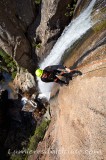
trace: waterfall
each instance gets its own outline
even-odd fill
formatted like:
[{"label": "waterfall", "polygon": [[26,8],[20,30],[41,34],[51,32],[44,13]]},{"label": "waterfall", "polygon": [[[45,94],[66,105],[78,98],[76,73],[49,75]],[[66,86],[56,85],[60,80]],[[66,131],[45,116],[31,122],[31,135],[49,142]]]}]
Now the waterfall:
[{"label": "waterfall", "polygon": [[[59,39],[57,41],[50,53],[44,60],[43,62],[39,64],[39,67],[43,69],[48,66],[51,65],[55,65],[60,63],[61,61],[62,56],[64,55],[66,50],[72,46],[76,41],[77,40],[87,32],[94,24],[91,20],[91,16],[90,16],[94,5],[96,1],[97,0],[92,0],[87,8],[76,18],[72,20],[70,24],[66,27]],[[38,79],[38,84],[39,90],[41,94],[40,96],[44,96],[48,99],[50,98],[50,94],[54,83],[45,83]]]}]

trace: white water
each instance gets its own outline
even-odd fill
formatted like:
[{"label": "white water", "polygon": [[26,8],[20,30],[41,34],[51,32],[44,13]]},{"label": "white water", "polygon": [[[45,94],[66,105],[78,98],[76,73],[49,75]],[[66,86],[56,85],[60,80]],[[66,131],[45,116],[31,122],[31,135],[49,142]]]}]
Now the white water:
[{"label": "white water", "polygon": [[[96,1],[97,0],[92,0],[88,7],[75,19],[66,27],[61,36],[57,41],[50,53],[39,66],[43,69],[48,66],[51,65],[55,65],[60,63],[62,57],[67,49],[71,47],[74,43],[77,40],[84,34],[94,25],[92,21],[90,16],[94,5]],[[45,83],[38,79],[38,84],[41,95],[41,97],[44,96],[49,100],[51,91],[54,84],[55,83]]]}]

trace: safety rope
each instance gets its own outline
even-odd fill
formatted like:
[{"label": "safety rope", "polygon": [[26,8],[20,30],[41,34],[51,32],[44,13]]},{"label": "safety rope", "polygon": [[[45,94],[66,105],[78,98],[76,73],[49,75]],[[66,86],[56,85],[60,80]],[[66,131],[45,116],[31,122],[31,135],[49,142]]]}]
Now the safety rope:
[{"label": "safety rope", "polygon": [[[102,63],[101,65],[98,66],[100,66],[106,63],[106,61],[106,60],[99,60],[92,63],[93,64],[83,65],[71,70],[71,71],[78,70],[84,67],[94,66],[93,65],[103,62]],[[86,73],[91,72],[89,71],[87,72]],[[103,63],[104,61],[105,63]],[[105,68],[105,67],[104,66],[104,68]],[[92,69],[92,71],[93,71],[93,70]],[[85,73],[84,73],[84,74],[85,74]]]},{"label": "safety rope", "polygon": [[103,67],[99,68],[92,70],[89,71],[82,74],[86,74],[90,72],[91,72],[102,69],[102,68],[106,68],[106,67]]}]

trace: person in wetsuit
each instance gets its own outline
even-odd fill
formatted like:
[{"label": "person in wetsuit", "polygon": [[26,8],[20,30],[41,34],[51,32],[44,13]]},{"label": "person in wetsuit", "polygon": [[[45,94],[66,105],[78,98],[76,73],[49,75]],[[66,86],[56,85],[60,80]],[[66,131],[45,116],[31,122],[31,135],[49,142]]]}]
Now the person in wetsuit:
[{"label": "person in wetsuit", "polygon": [[47,83],[50,82],[55,82],[60,84],[64,84],[68,85],[69,83],[69,79],[65,78],[67,79],[63,80],[60,78],[59,77],[59,76],[63,76],[70,73],[70,77],[71,75],[70,79],[72,79],[72,75],[75,71],[70,70],[70,69],[65,66],[59,65],[54,65],[52,66],[48,66],[45,68],[43,69],[45,70],[40,69],[40,68],[35,71],[36,76],[41,78],[42,81]]}]

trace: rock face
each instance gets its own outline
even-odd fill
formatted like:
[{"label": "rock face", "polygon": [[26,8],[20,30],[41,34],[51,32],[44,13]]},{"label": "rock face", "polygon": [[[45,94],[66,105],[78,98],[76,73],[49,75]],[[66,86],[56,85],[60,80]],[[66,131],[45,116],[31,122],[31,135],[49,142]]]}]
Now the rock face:
[{"label": "rock face", "polygon": [[[0,3],[0,46],[2,49],[13,57],[19,65],[27,69],[32,72],[35,68],[35,63],[34,65],[31,53],[31,47],[27,37],[26,38],[27,29],[34,19],[34,8],[33,1],[28,0],[26,1],[24,0],[20,1],[14,0],[16,1],[10,0],[1,0]],[[42,1],[41,8],[39,9],[41,13],[38,18],[39,20],[39,24],[35,24],[38,26],[37,31],[35,26],[35,29],[34,27],[32,32],[36,32],[36,47],[35,51],[38,56],[40,58],[48,54],[56,41],[62,32],[65,27],[66,26],[67,26],[71,19],[70,16],[66,16],[65,14],[71,10],[67,10],[67,8],[68,4],[72,4],[73,2],[72,0],[62,1],[58,0],[58,1],[53,0],[50,1]],[[78,7],[85,4],[79,1],[76,13],[79,9]]]},{"label": "rock face", "polygon": [[[37,159],[46,160],[87,160],[91,159],[96,160],[96,159],[100,160],[105,159],[106,155],[106,126],[106,81],[106,48],[105,33],[106,35],[105,28],[106,28],[105,17],[106,15],[104,7],[105,5],[105,1],[97,1],[94,7],[92,14],[92,20],[94,21],[98,19],[98,23],[91,28],[86,34],[81,37],[79,41],[77,41],[71,49],[71,53],[65,61],[65,65],[69,67],[77,68],[82,71],[82,76],[75,77],[71,82],[70,80],[69,86],[60,87],[60,90],[58,95],[57,100],[55,99],[51,101],[52,119],[48,131],[45,136],[44,141],[38,145],[38,148],[39,154],[36,154],[29,158],[30,159],[39,160]],[[84,5],[85,0],[82,4]]]},{"label": "rock face", "polygon": [[[71,18],[72,17],[64,15],[71,10],[67,10],[67,8],[68,4],[72,4],[74,2],[71,0],[53,0],[47,1],[43,0],[41,6],[42,7],[37,7],[35,6],[35,2],[32,0],[1,0],[0,3],[0,46],[4,51],[12,56],[20,66],[25,68],[29,70],[30,72],[34,72],[35,68],[36,60],[36,55],[42,59],[48,54],[65,27],[66,26],[68,25],[71,20]],[[34,18],[37,14],[35,9],[39,9],[39,14],[38,18]],[[33,47],[32,49],[30,43],[34,43]],[[28,37],[30,38],[31,42],[29,42]],[[34,49],[35,47],[35,54],[33,53]],[[34,20],[34,25],[31,25]],[[36,39],[35,37],[34,39],[35,35],[36,33]]]},{"label": "rock face", "polygon": [[31,90],[35,91],[36,86],[34,78],[31,74],[26,71],[24,71],[21,69],[19,73],[18,72],[13,82],[14,86],[16,86],[16,87],[24,92],[29,92],[27,91]]},{"label": "rock face", "polygon": [[15,0],[16,3],[15,3],[17,15],[19,18],[22,23],[23,21],[23,24],[26,28],[27,30],[27,27],[31,24],[34,19],[35,15],[34,14],[34,8],[35,10],[34,6],[35,7],[32,0]]},{"label": "rock face", "polygon": [[[106,139],[105,135],[106,133],[106,129],[105,127],[106,123],[105,119],[106,115],[106,98],[105,100],[106,94],[106,88],[105,90],[106,82],[106,69],[101,69],[101,70],[86,74],[82,77],[78,77],[71,82],[70,83],[69,87],[66,87],[62,88],[59,94],[59,111],[57,115],[57,118],[53,137],[54,137],[55,141],[58,144],[57,151],[60,150],[60,154],[58,153],[59,158],[63,160],[67,159],[68,160],[75,160],[101,159],[106,156],[105,145]],[[52,146],[54,145],[53,143]]]},{"label": "rock face", "polygon": [[[51,105],[51,109],[53,113],[51,123],[48,130],[46,134],[43,142],[38,145],[38,151],[42,151],[38,155],[36,154],[29,158],[30,160],[34,159],[36,160],[40,158],[42,160],[53,160],[57,159],[64,160],[83,160],[96,159],[100,160],[106,157],[106,152],[105,148],[106,144],[106,107],[106,98],[105,100],[106,94],[106,58],[105,56],[102,63],[99,59],[93,66],[83,66],[81,70],[83,75],[75,78],[70,82],[69,86],[61,87],[58,97],[58,101],[54,100],[55,105],[53,104]],[[45,153],[46,154],[42,154],[42,152]]]},{"label": "rock face", "polygon": [[[25,35],[26,30],[29,24],[33,21],[34,17],[33,8],[30,0],[25,1],[1,0],[0,3],[0,46],[4,51],[12,56],[20,66],[21,66],[28,69],[30,71],[35,70],[33,69],[35,65],[33,63],[31,55],[31,49],[30,44]],[[26,11],[27,9],[27,13]]]},{"label": "rock face", "polygon": [[71,0],[50,0],[48,1],[42,0],[41,9],[41,17],[40,24],[36,31],[36,44],[39,44],[39,47],[36,47],[36,53],[41,59],[42,55],[43,57],[48,54],[56,41],[62,32],[66,25],[67,26],[69,24],[70,20],[70,16],[65,16],[65,14],[67,11],[67,9],[66,9],[68,5],[69,4],[73,1]]}]

